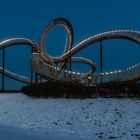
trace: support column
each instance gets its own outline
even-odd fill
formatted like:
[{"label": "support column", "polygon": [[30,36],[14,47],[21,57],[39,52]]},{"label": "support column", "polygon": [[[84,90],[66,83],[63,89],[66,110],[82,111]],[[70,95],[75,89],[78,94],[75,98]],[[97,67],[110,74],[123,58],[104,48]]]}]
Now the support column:
[{"label": "support column", "polygon": [[64,80],[66,80],[66,71],[65,73],[66,69],[66,64],[65,62],[64,69]]},{"label": "support column", "polygon": [[38,82],[38,75],[39,74],[35,73],[35,84],[39,83]]},{"label": "support column", "polygon": [[40,74],[40,83],[42,83],[42,76]]},{"label": "support column", "polygon": [[2,51],[2,91],[6,90],[5,89],[5,78],[4,74],[5,66],[5,48],[3,48]]},{"label": "support column", "polygon": [[[71,58],[70,56],[69,63],[69,70],[72,71],[72,67]],[[70,73],[70,75],[70,81],[72,78]]]},{"label": "support column", "polygon": [[[33,70],[31,66],[31,86],[33,83]],[[31,46],[31,56],[33,52],[33,48]]]},{"label": "support column", "polygon": [[[100,73],[104,72],[103,71],[103,62],[102,58],[104,57],[102,57],[103,53],[102,54],[103,48],[102,49],[103,45],[102,40],[100,43]],[[102,74],[101,77],[101,84],[102,82],[103,78],[102,80]]]}]

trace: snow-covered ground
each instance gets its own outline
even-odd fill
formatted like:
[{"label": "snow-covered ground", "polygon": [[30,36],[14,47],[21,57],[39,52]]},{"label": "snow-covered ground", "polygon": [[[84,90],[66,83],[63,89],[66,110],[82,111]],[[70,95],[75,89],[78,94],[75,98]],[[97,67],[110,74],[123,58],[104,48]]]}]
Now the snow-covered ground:
[{"label": "snow-covered ground", "polygon": [[[135,140],[140,140],[140,99],[112,99],[106,98],[84,99],[83,100],[77,99],[34,99],[20,93],[15,94],[0,94],[0,137],[2,136],[7,140],[4,136],[7,133],[13,137],[17,135],[17,139],[19,139],[18,136],[23,138],[28,136],[28,139],[44,139],[48,138],[47,140],[63,139],[68,140],[98,140],[102,139],[106,140],[110,139]],[[11,140],[11,137],[8,138]]]}]

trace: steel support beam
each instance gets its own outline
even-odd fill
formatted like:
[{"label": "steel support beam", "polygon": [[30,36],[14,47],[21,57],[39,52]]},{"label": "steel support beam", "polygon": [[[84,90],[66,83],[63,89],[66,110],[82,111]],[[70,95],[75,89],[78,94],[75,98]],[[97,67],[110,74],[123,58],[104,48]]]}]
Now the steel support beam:
[{"label": "steel support beam", "polygon": [[2,52],[2,91],[6,90],[5,89],[5,78],[4,74],[5,66],[5,49],[3,47]]},{"label": "steel support beam", "polygon": [[42,83],[42,76],[40,74],[40,83]]},{"label": "steel support beam", "polygon": [[[72,67],[71,58],[70,56],[69,63],[69,70],[72,71]],[[70,81],[72,78],[70,73],[70,75]]]},{"label": "steel support beam", "polygon": [[[33,83],[33,70],[31,66],[31,86]],[[33,47],[31,47],[31,56],[33,52]]]},{"label": "steel support beam", "polygon": [[66,80],[66,71],[65,73],[66,69],[66,64],[65,62],[64,69],[64,80]]},{"label": "steel support beam", "polygon": [[35,84],[39,83],[38,82],[38,75],[39,74],[35,73]]},{"label": "steel support beam", "polygon": [[[104,72],[103,71],[103,44],[101,40],[100,45],[100,73]],[[103,82],[102,75],[101,76],[101,84]]]}]

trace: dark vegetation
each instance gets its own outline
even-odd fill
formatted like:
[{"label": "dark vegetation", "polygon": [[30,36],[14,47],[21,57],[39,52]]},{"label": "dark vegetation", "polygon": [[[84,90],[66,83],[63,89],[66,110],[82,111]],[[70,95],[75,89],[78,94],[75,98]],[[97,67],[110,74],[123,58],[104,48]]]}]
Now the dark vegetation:
[{"label": "dark vegetation", "polygon": [[0,89],[0,94],[3,93],[18,93],[22,91],[20,90],[3,90],[5,91],[1,90]]},{"label": "dark vegetation", "polygon": [[66,82],[58,81],[48,81],[48,82],[37,84],[29,85],[22,88],[22,92],[27,95],[35,97],[42,97],[49,98],[47,97],[58,98],[91,98],[92,96],[93,90],[92,92],[92,87],[88,87],[78,83],[74,82],[70,82],[64,81]]},{"label": "dark vegetation", "polygon": [[28,96],[46,98],[82,98],[80,99],[87,98],[106,97],[140,97],[140,84],[137,84],[133,82],[123,83],[120,82],[119,84],[113,83],[107,85],[103,84],[95,86],[93,85],[86,85],[75,82],[61,81],[48,81],[48,82],[36,84],[25,86],[22,88],[22,92]]}]

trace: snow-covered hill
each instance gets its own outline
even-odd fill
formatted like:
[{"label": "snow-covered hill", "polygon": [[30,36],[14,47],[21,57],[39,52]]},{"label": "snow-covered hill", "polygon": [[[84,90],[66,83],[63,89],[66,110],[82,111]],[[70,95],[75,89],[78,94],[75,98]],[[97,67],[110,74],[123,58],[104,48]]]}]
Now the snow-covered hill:
[{"label": "snow-covered hill", "polygon": [[21,133],[27,132],[27,131],[32,133],[30,135],[38,134],[43,136],[39,138],[53,137],[53,139],[58,137],[66,139],[81,139],[85,140],[88,139],[95,140],[102,139],[106,140],[111,139],[135,140],[140,139],[140,99],[127,99],[129,98],[121,99],[98,98],[92,99],[82,99],[84,100],[76,99],[34,99],[30,97],[24,95],[20,93],[18,94],[0,94],[0,136],[4,133],[1,133],[3,126],[9,128],[13,127],[15,130],[19,130],[24,131]]}]

